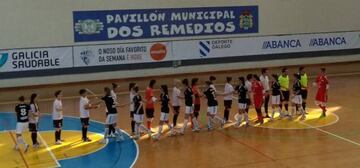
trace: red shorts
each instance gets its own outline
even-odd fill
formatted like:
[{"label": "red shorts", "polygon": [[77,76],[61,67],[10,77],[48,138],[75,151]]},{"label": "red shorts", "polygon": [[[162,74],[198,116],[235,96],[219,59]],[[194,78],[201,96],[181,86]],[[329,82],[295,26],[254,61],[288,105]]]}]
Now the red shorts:
[{"label": "red shorts", "polygon": [[316,95],[316,101],[323,102],[327,102],[328,98],[327,99],[327,95],[325,91],[318,90],[317,94]]},{"label": "red shorts", "polygon": [[254,102],[255,108],[261,108],[262,106],[263,100],[263,96],[254,96]]}]

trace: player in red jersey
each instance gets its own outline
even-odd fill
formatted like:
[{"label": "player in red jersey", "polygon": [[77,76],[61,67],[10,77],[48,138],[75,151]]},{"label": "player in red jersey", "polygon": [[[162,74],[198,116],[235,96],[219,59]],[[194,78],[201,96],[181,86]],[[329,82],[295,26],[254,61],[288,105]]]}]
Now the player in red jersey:
[{"label": "player in red jersey", "polygon": [[156,82],[156,80],[150,80],[149,86],[146,89],[145,97],[146,101],[145,111],[147,119],[147,127],[151,132],[151,125],[154,117],[154,113],[155,109],[154,104],[156,102],[157,98],[154,96],[153,89]]},{"label": "player in red jersey", "polygon": [[[195,99],[194,100],[194,115],[196,119],[197,121],[198,119],[198,118],[200,111],[201,103],[201,99],[199,99],[203,96],[202,95],[198,87],[198,80],[200,79],[196,78],[193,78],[191,81],[191,85],[192,91],[194,95]],[[193,127],[193,121],[192,123],[192,129]]]},{"label": "player in red jersey", "polygon": [[261,109],[263,102],[264,95],[263,91],[264,89],[259,77],[257,75],[253,75],[252,82],[252,97],[253,101],[252,101],[256,110],[257,114],[258,121],[257,119],[256,123],[264,124],[263,123],[263,118],[262,114]]},{"label": "player in red jersey", "polygon": [[326,104],[328,100],[327,92],[329,88],[329,84],[328,79],[326,75],[326,70],[325,68],[321,68],[320,74],[318,76],[314,85],[318,87],[318,89],[315,100],[316,104],[322,109],[322,113],[320,117],[321,118],[326,117],[326,113],[327,109],[326,108]]}]

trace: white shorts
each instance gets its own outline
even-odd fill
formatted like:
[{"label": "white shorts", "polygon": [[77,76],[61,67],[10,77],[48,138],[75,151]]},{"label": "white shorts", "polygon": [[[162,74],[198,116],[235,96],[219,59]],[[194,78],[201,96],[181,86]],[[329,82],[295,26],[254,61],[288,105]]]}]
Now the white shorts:
[{"label": "white shorts", "polygon": [[245,103],[238,103],[238,109],[245,110],[247,108],[247,104]]},{"label": "white shorts", "polygon": [[169,113],[167,113],[161,112],[160,121],[168,121],[169,119]]},{"label": "white shorts", "polygon": [[296,104],[302,104],[302,96],[300,95],[295,95],[291,101]]},{"label": "white shorts", "polygon": [[272,96],[271,101],[273,106],[274,105],[280,105],[281,103],[280,95],[276,95],[278,96]]},{"label": "white shorts", "polygon": [[206,111],[212,115],[216,115],[218,110],[218,106],[210,106],[206,109],[208,110]]},{"label": "white shorts", "polygon": [[193,112],[193,106],[186,106],[185,109],[185,114],[192,114]]},{"label": "white shorts", "polygon": [[137,123],[142,123],[144,119],[144,114],[134,114],[134,116],[133,120]]},{"label": "white shorts", "polygon": [[23,134],[21,133],[28,129],[29,123],[27,122],[17,122],[16,129],[16,134]]},{"label": "white shorts", "polygon": [[106,119],[105,124],[113,124],[117,123],[117,119],[118,117],[117,116],[119,115],[115,114],[108,114]]}]

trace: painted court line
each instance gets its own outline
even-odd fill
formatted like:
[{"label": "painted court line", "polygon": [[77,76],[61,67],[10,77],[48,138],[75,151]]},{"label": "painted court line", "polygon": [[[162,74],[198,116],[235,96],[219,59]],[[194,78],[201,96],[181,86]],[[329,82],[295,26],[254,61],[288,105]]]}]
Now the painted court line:
[{"label": "painted court line", "polygon": [[353,144],[359,146],[360,146],[360,144],[351,140],[348,139],[332,133],[324,130],[317,127],[312,126],[303,122],[299,122],[302,124],[306,126],[310,127],[319,131],[325,133],[329,135],[331,135],[338,138]]},{"label": "painted court line", "polygon": [[61,165],[60,164],[51,150],[48,146],[46,142],[42,137],[40,133],[38,133],[38,135],[40,139],[43,143],[46,148],[46,149],[49,153],[50,155],[53,159],[57,165],[57,167],[61,167]]}]

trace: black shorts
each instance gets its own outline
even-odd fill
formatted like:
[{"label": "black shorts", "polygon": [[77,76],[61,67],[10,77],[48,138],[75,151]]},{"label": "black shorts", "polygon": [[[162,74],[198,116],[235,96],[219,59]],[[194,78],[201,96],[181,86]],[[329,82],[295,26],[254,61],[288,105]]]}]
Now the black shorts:
[{"label": "black shorts", "polygon": [[130,111],[130,118],[134,118],[134,111]]},{"label": "black shorts", "polygon": [[200,110],[200,106],[201,108],[200,104],[195,104],[194,107],[194,112],[199,112]]},{"label": "black shorts", "polygon": [[232,104],[232,100],[224,100],[224,107],[227,108],[231,108]]},{"label": "black shorts", "polygon": [[302,89],[301,91],[301,95],[303,100],[306,99],[307,99],[308,93],[309,92],[305,89]]},{"label": "black shorts", "polygon": [[147,109],[145,111],[147,119],[148,118],[154,118],[154,109]]},{"label": "black shorts", "polygon": [[80,119],[82,126],[89,126],[89,118],[80,118]]},{"label": "black shorts", "polygon": [[173,109],[176,114],[179,114],[180,110],[180,106],[173,106]]},{"label": "black shorts", "polygon": [[37,123],[29,123],[29,131],[32,132],[37,132],[38,131],[37,128]]},{"label": "black shorts", "polygon": [[281,91],[282,95],[281,97],[281,101],[289,101],[290,96],[290,92],[288,91]]},{"label": "black shorts", "polygon": [[53,120],[53,127],[56,128],[61,128],[63,125],[63,119],[59,120]]}]

